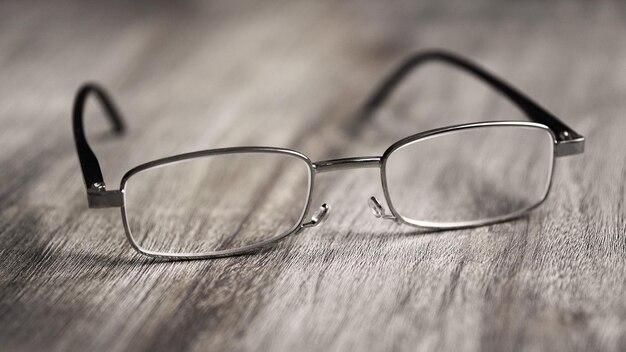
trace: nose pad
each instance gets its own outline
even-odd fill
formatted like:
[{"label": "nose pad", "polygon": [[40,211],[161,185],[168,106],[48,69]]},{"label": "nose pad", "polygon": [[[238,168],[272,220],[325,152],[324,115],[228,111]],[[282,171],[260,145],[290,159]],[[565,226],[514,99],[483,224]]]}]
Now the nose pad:
[{"label": "nose pad", "polygon": [[368,204],[373,214],[376,218],[389,219],[396,220],[395,216],[391,215],[392,214],[387,214],[385,209],[378,199],[374,196],[371,196],[368,201]]},{"label": "nose pad", "polygon": [[318,225],[325,221],[329,213],[331,208],[330,207],[327,203],[323,203],[319,208],[317,212],[311,217],[311,221],[302,224],[301,226],[304,228],[313,227]]}]

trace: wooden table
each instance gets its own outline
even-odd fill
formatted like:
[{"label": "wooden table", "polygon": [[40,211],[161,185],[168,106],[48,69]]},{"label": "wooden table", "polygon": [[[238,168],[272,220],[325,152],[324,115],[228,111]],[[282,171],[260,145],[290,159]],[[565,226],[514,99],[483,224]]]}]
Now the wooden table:
[{"label": "wooden table", "polygon": [[[457,2],[429,3],[359,1],[271,2],[124,2],[3,2],[0,10],[0,350],[388,350],[626,350],[626,224],[624,204],[626,197],[626,8],[623,4],[588,2]],[[358,170],[320,175],[313,205],[328,202],[333,208],[328,221],[254,255],[205,261],[156,262],[135,254],[126,241],[117,209],[88,210],[70,127],[72,95],[83,81],[95,80],[110,88],[128,119],[129,130],[124,139],[111,138],[96,106],[90,106],[86,127],[109,184],[115,185],[128,168],[155,158],[193,150],[240,145],[269,145],[295,148],[315,159],[380,154],[390,143],[406,134],[449,124],[483,120],[524,118],[512,106],[471,79],[437,65],[414,76],[388,106],[398,117],[387,122],[415,129],[380,134],[375,124],[362,139],[346,139],[341,129],[378,80],[408,53],[428,47],[442,47],[470,56],[527,92],[588,138],[584,156],[558,159],[552,194],[540,208],[520,220],[475,229],[425,234],[372,217],[366,199],[382,195],[376,170]]]}]

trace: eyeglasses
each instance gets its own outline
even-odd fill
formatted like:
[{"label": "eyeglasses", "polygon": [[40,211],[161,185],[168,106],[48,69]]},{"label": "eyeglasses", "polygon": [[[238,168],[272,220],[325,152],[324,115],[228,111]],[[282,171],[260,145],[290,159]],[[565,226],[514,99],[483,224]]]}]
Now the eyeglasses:
[{"label": "eyeglasses", "polygon": [[521,216],[542,203],[550,190],[555,158],[584,152],[584,137],[575,132],[550,113],[514,88],[473,63],[454,54],[441,51],[428,51],[412,55],[387,77],[369,98],[354,120],[352,133],[357,133],[407,75],[423,63],[438,61],[470,73],[503,95],[523,111],[532,122],[511,121],[481,122],[451,126],[414,134],[394,143],[380,156],[355,157],[314,162],[298,151],[271,147],[240,147],[205,150],[158,159],[135,167],[124,175],[118,190],[107,190],[97,158],[89,146],[83,128],[84,109],[87,98],[92,95],[100,101],[116,133],[124,132],[124,124],[119,112],[105,91],[96,84],[85,84],[78,91],[73,108],[73,132],[84,179],[90,208],[120,207],[126,236],[134,249],[147,256],[172,259],[213,258],[247,253],[322,222],[331,210],[325,203],[308,219],[315,176],[320,173],[351,168],[378,168],[380,172],[383,192],[388,209],[375,197],[369,198],[369,205],[375,216],[411,226],[435,229],[454,229],[487,225]]}]

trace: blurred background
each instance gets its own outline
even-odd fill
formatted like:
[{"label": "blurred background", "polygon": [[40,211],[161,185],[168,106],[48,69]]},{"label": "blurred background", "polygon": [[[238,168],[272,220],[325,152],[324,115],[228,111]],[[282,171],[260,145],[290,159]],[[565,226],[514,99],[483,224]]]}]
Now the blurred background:
[{"label": "blurred background", "polygon": [[[254,349],[402,349],[483,350],[534,349],[623,349],[626,333],[624,298],[624,209],[626,105],[626,4],[621,2],[573,1],[188,1],[53,1],[0,1],[0,315],[0,339],[10,349],[94,349],[169,348],[249,350]],[[429,236],[400,237],[403,232],[370,216],[366,200],[382,191],[374,169],[320,176],[313,204],[331,203],[334,210],[326,225],[282,244],[273,252],[221,261],[150,266],[135,257],[125,240],[117,211],[88,212],[69,122],[75,90],[85,81],[97,81],[109,90],[126,118],[129,130],[123,138],[111,137],[96,105],[90,106],[85,126],[110,188],[115,189],[124,172],[138,164],[160,157],[196,150],[239,145],[266,145],[295,148],[315,160],[382,153],[390,143],[409,134],[445,125],[484,120],[525,119],[511,105],[468,76],[436,65],[410,78],[389,103],[386,123],[375,122],[361,138],[348,138],[342,129],[378,82],[407,55],[424,48],[444,48],[471,58],[526,92],[587,138],[585,156],[564,159],[557,169],[551,196],[534,218],[491,228]]]},{"label": "blurred background", "polygon": [[[3,194],[15,189],[24,177],[36,177],[51,166],[64,177],[46,180],[37,191],[54,192],[74,198],[82,190],[71,149],[69,118],[74,91],[85,81],[98,81],[110,91],[128,120],[129,136],[111,143],[95,143],[96,154],[103,158],[105,181],[116,183],[126,169],[148,160],[185,151],[236,145],[271,145],[297,148],[315,160],[349,155],[355,150],[364,155],[380,153],[392,141],[413,132],[449,124],[483,120],[524,119],[507,102],[463,74],[435,65],[407,81],[387,106],[393,113],[385,126],[395,127],[396,134],[373,135],[363,141],[348,141],[336,131],[353,114],[382,77],[411,52],[426,48],[444,48],[466,55],[515,84],[584,135],[601,120],[618,125],[606,133],[619,133],[623,119],[613,118],[621,109],[625,70],[620,63],[624,55],[623,36],[625,9],[620,3],[566,2],[446,2],[406,2],[398,1],[296,2],[196,1],[166,2],[15,2],[2,2],[0,39],[2,66],[0,131],[3,166]],[[106,120],[94,117],[86,123],[89,134],[106,132]],[[49,153],[64,153],[62,165]]]}]

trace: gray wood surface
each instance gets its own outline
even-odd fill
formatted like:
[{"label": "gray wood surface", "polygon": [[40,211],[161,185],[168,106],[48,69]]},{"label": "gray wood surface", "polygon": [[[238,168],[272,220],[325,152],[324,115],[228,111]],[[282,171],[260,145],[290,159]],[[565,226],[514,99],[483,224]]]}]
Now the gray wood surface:
[{"label": "gray wood surface", "polygon": [[[626,350],[626,224],[624,207],[626,174],[626,6],[607,2],[456,2],[345,1],[276,2],[158,2],[12,1],[0,3],[0,350],[395,350],[581,350]],[[491,119],[523,119],[516,110],[471,79],[435,66],[414,76],[388,106],[398,116],[387,121],[399,127],[384,133],[376,125],[360,140],[346,139],[340,129],[381,76],[408,53],[426,47],[442,47],[468,55],[520,87],[588,138],[584,156],[558,159],[552,192],[545,203],[525,219],[476,229],[425,234],[373,218],[366,205],[370,195],[382,195],[376,170],[361,170],[319,175],[313,206],[327,201],[334,209],[323,226],[307,230],[255,255],[213,260],[171,263],[151,261],[135,254],[126,241],[118,210],[88,210],[69,123],[74,90],[85,80],[96,80],[109,88],[128,119],[129,131],[123,139],[108,137],[105,121],[92,106],[86,126],[109,185],[115,185],[128,168],[155,158],[192,150],[241,145],[269,145],[295,148],[316,159],[381,153],[387,145],[406,134],[448,124]]]}]

